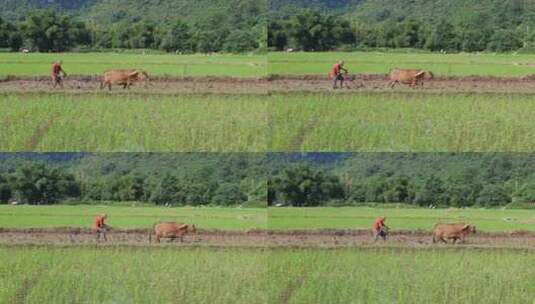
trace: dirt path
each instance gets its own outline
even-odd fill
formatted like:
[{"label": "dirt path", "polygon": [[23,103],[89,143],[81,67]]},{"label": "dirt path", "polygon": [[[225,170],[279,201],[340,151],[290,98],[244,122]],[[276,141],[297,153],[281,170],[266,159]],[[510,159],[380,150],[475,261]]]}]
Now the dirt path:
[{"label": "dirt path", "polygon": [[299,76],[274,76],[255,78],[199,77],[153,77],[147,86],[136,84],[130,89],[126,90],[116,86],[111,92],[105,89],[100,91],[100,78],[96,76],[73,76],[66,79],[64,89],[52,89],[49,77],[8,77],[0,82],[0,93],[48,93],[53,92],[75,94],[92,94],[96,93],[109,94],[122,94],[126,93],[141,94],[226,94],[230,95],[249,94],[265,95],[269,93],[329,92],[340,93],[363,92],[377,92],[381,93],[402,92],[440,94],[445,93],[480,93],[535,94],[535,76],[517,77],[437,77],[433,80],[425,82],[424,86],[415,88],[404,85],[397,85],[393,89],[388,86],[388,79],[386,75],[380,74],[352,74],[353,81],[345,81],[348,87],[334,91],[330,87],[331,83],[326,77],[317,75]]},{"label": "dirt path", "polygon": [[[149,230],[139,229],[108,232],[108,242],[100,242],[99,245],[169,246],[246,247],[334,248],[351,247],[379,247],[383,246],[424,248],[429,247],[445,247],[453,245],[433,244],[430,233],[419,231],[398,231],[391,234],[387,242],[379,241],[375,243],[369,230],[315,230],[293,231],[269,231],[263,230],[241,231],[228,231],[206,230],[199,231],[195,234],[186,235],[184,242],[164,240],[158,244],[149,242]],[[69,228],[55,229],[0,229],[0,245],[21,245],[25,244],[38,245],[59,245],[63,246],[80,245],[92,245],[97,244],[95,235],[89,229]],[[479,248],[516,248],[535,249],[535,233],[522,232],[512,233],[479,233],[469,236],[467,242],[457,246]]]},{"label": "dirt path", "polygon": [[12,77],[0,82],[0,93],[46,93],[91,94],[99,93],[106,94],[123,94],[127,93],[138,94],[215,94],[222,95],[259,94],[263,95],[267,94],[268,86],[267,80],[263,78],[221,78],[213,77],[193,78],[189,77],[183,78],[155,78],[146,85],[140,84],[135,84],[129,89],[124,89],[120,86],[114,86],[110,92],[108,89],[100,89],[100,78],[96,76],[74,76],[64,80],[64,89],[52,89],[49,78],[38,77],[34,78],[22,77]]},{"label": "dirt path", "polygon": [[330,89],[330,83],[326,77],[310,76],[287,77],[273,78],[270,82],[270,90],[274,92],[335,92],[339,93],[358,92],[388,92],[439,93],[512,93],[535,94],[535,77],[511,78],[481,77],[436,77],[433,81],[428,81],[421,87],[412,88],[402,84],[396,85],[393,89],[388,86],[388,78],[384,75],[375,75],[359,74],[354,76],[355,80],[346,82],[347,88],[335,90]]}]

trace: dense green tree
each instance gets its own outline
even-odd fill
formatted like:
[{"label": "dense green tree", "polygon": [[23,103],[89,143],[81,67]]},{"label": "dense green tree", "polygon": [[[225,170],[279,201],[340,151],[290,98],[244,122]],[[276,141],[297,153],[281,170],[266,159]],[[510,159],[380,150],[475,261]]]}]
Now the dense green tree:
[{"label": "dense green tree", "polygon": [[514,198],[513,198],[515,202],[526,203],[534,203],[535,201],[535,183],[527,183],[514,194]]},{"label": "dense green tree", "polygon": [[223,51],[231,53],[241,53],[254,50],[259,47],[255,36],[252,32],[248,31],[240,30],[236,30],[229,34],[226,38],[223,47]]},{"label": "dense green tree", "polygon": [[317,206],[330,199],[344,198],[344,190],[342,185],[337,177],[329,174],[321,170],[317,170],[307,165],[298,165],[284,170],[272,183],[277,193],[278,198],[295,206]]},{"label": "dense green tree", "polygon": [[186,53],[194,51],[194,43],[192,35],[190,28],[188,24],[179,20],[172,26],[170,28],[167,33],[163,39],[161,44],[161,48],[169,52],[179,52]]},{"label": "dense green tree", "polygon": [[15,198],[21,202],[32,204],[48,204],[55,203],[63,199],[71,197],[78,197],[80,193],[79,185],[72,175],[63,172],[57,168],[50,168],[40,162],[35,164],[30,164],[19,167],[13,176],[12,185]]},{"label": "dense green tree", "polygon": [[212,202],[218,205],[233,205],[240,204],[247,201],[247,195],[243,193],[237,185],[233,184],[221,184],[215,192],[212,199]]},{"label": "dense green tree", "polygon": [[52,51],[59,52],[67,50],[72,47],[81,44],[88,44],[90,39],[90,34],[83,23],[73,23],[70,17],[57,15],[53,10],[35,11],[30,13],[22,24],[21,27],[25,37],[29,42],[32,48],[45,52]]},{"label": "dense green tree", "polygon": [[9,201],[9,200],[12,196],[12,190],[8,181],[7,178],[0,174],[0,203],[5,203]]},{"label": "dense green tree", "polygon": [[489,207],[495,207],[500,205],[504,205],[511,202],[511,198],[503,186],[498,185],[494,184],[485,185],[479,194],[476,203],[482,206]]}]

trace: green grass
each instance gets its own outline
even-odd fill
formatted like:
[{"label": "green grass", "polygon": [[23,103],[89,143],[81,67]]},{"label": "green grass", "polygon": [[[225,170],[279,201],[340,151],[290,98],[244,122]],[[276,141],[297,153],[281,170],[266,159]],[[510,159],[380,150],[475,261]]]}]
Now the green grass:
[{"label": "green grass", "polygon": [[342,250],[273,250],[270,255],[268,271],[269,277],[268,285],[269,303],[388,303],[411,304],[443,303],[500,304],[525,304],[532,303],[535,292],[535,256],[532,252],[524,251],[490,250],[486,251],[470,250],[446,250],[442,249],[424,250],[373,249],[367,250],[344,249]]},{"label": "green grass", "polygon": [[359,52],[345,53],[330,52],[326,53],[268,53],[268,74],[293,75],[312,74],[327,75],[333,64],[338,60],[344,60],[348,69],[352,73],[387,73],[393,68],[420,68],[433,71],[436,75],[451,76],[466,76],[470,75],[491,76],[522,76],[535,73],[535,55],[531,54],[516,55],[512,54],[448,54],[426,53],[393,53],[371,52]]},{"label": "green grass", "polygon": [[324,207],[320,208],[268,208],[268,228],[280,230],[321,229],[370,229],[378,216],[386,216],[388,225],[394,230],[414,230],[418,229],[430,231],[436,222],[463,222],[475,224],[478,230],[490,232],[513,231],[518,230],[535,231],[535,210],[470,209],[406,209],[359,207]]},{"label": "green grass", "polygon": [[28,151],[61,152],[65,151],[100,152],[193,152],[257,152],[266,150],[267,114],[266,116],[267,100],[264,96],[222,96],[182,95],[178,96],[138,95],[133,94],[122,95],[5,94],[0,96],[0,150],[10,152]]},{"label": "green grass", "polygon": [[429,209],[350,207],[292,208],[220,208],[214,207],[198,208],[188,207],[176,208],[154,207],[98,206],[83,205],[69,206],[62,205],[52,206],[12,206],[2,205],[0,209],[0,227],[9,228],[91,227],[96,214],[107,213],[109,217],[108,221],[111,226],[122,229],[133,228],[149,228],[157,221],[174,221],[192,223],[203,229],[238,230],[259,229],[288,230],[313,229],[370,229],[377,216],[386,216],[388,225],[395,230],[431,230],[436,222],[467,222],[475,224],[479,230],[493,232],[522,230],[535,231],[535,210],[468,209]]},{"label": "green grass", "polygon": [[270,151],[281,152],[294,151],[369,152],[535,152],[535,121],[531,115],[535,110],[535,97],[526,95],[419,94],[380,93],[346,94],[310,94],[272,95],[268,119],[270,127],[268,146]]},{"label": "green grass", "polygon": [[121,229],[138,228],[150,228],[155,223],[161,221],[174,221],[194,224],[202,229],[236,230],[265,229],[267,224],[266,208],[207,208],[199,208],[185,207],[181,208],[147,207],[101,206],[90,206],[86,205],[72,206],[5,206],[0,206],[0,228],[42,228],[65,227],[91,227],[97,214],[106,213],[108,217],[108,224],[113,227]]},{"label": "green grass", "polygon": [[189,249],[153,248],[149,249],[137,248],[94,248],[0,247],[0,303],[245,303],[250,304],[267,302],[264,288],[266,284],[267,256],[265,252],[260,250],[226,249]]},{"label": "green grass", "polygon": [[265,75],[267,66],[265,55],[190,55],[157,54],[144,55],[140,54],[108,53],[78,53],[42,54],[0,53],[0,75],[33,76],[45,76],[50,75],[51,65],[55,60],[62,59],[65,71],[70,75],[96,75],[110,69],[117,69],[134,68],[146,70],[150,75],[165,76],[221,76],[244,77],[257,77]]}]

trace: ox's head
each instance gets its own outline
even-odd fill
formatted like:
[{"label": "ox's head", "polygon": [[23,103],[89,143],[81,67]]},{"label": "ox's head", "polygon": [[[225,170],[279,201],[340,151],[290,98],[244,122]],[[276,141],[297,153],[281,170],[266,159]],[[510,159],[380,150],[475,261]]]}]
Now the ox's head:
[{"label": "ox's head", "polygon": [[476,233],[476,229],[475,225],[466,224],[462,229],[464,232],[469,233]]},{"label": "ox's head", "polygon": [[144,71],[139,70],[135,70],[128,75],[128,77],[137,81],[143,82],[148,81],[149,77],[147,73]]},{"label": "ox's head", "polygon": [[193,224],[189,226],[188,230],[193,233],[196,233],[196,228],[194,224]]},{"label": "ox's head", "polygon": [[434,78],[434,74],[430,71],[428,71],[425,73],[425,77],[430,80],[432,80]]}]

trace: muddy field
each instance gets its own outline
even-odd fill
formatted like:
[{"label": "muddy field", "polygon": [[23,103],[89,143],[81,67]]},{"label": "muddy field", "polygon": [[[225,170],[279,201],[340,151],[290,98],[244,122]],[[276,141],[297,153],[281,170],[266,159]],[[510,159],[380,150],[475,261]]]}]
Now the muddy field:
[{"label": "muddy field", "polygon": [[96,76],[92,77],[88,76],[76,76],[67,78],[64,82],[64,89],[59,88],[53,89],[50,79],[46,77],[25,78],[23,77],[9,77],[0,82],[0,92],[9,93],[25,92],[40,93],[60,92],[65,93],[91,93],[122,94],[126,93],[141,94],[214,94],[222,95],[229,94],[266,94],[268,89],[268,83],[266,79],[262,78],[239,78],[209,77],[195,78],[191,77],[179,78],[165,77],[155,78],[146,84],[135,84],[129,89],[125,89],[121,86],[113,86],[111,91],[106,88],[100,89],[100,78]]},{"label": "muddy field", "polygon": [[[436,93],[522,93],[526,94],[535,93],[535,77],[531,76],[516,78],[476,77],[436,77],[435,79],[425,82],[423,86],[413,87],[402,84],[396,84],[393,89],[389,85],[389,80],[387,75],[370,74],[358,74],[356,75],[350,75],[345,82],[345,88],[336,90],[339,92],[365,91],[394,92],[413,92]],[[298,77],[273,77],[270,80],[270,90],[280,92],[311,92],[332,91],[331,87],[331,83],[326,77],[314,76],[300,76]]]},{"label": "muddy field", "polygon": [[[130,92],[138,94],[251,94],[284,93],[315,92],[327,92],[332,91],[330,82],[327,77],[315,75],[308,76],[273,76],[257,78],[200,77],[158,77],[151,80],[148,85],[137,84],[127,91],[119,86],[113,86],[111,94],[121,94],[125,92]],[[430,81],[426,81],[423,86],[414,88],[401,84],[396,85],[393,89],[388,85],[389,81],[386,75],[378,74],[356,74],[350,76],[345,88],[336,92],[415,92],[438,93],[512,93],[535,94],[535,75],[518,78],[476,77],[437,77]],[[45,92],[86,93],[104,92],[111,93],[106,89],[100,90],[100,78],[96,76],[74,76],[68,78],[64,84],[64,89],[52,89],[50,80],[46,77],[8,77],[0,82],[0,92],[33,92],[38,93]]]},{"label": "muddy field", "polygon": [[[325,230],[277,231],[255,230],[241,232],[233,231],[225,231],[203,230],[185,236],[184,241],[164,239],[158,245],[153,238],[149,243],[149,230],[142,229],[126,230],[115,230],[107,233],[107,242],[101,241],[97,243],[96,236],[88,229],[74,229],[64,228],[60,229],[0,229],[0,245],[58,245],[62,246],[77,245],[90,245],[94,244],[105,245],[162,246],[229,247],[292,247],[317,248],[372,247],[382,246],[395,247],[411,247],[452,246],[454,245],[433,244],[430,233],[419,231],[400,231],[391,233],[387,242],[379,241],[375,243],[369,230]],[[535,233],[521,232],[514,233],[479,233],[469,236],[465,244],[459,244],[454,246],[480,248],[518,248],[535,249]]]}]

